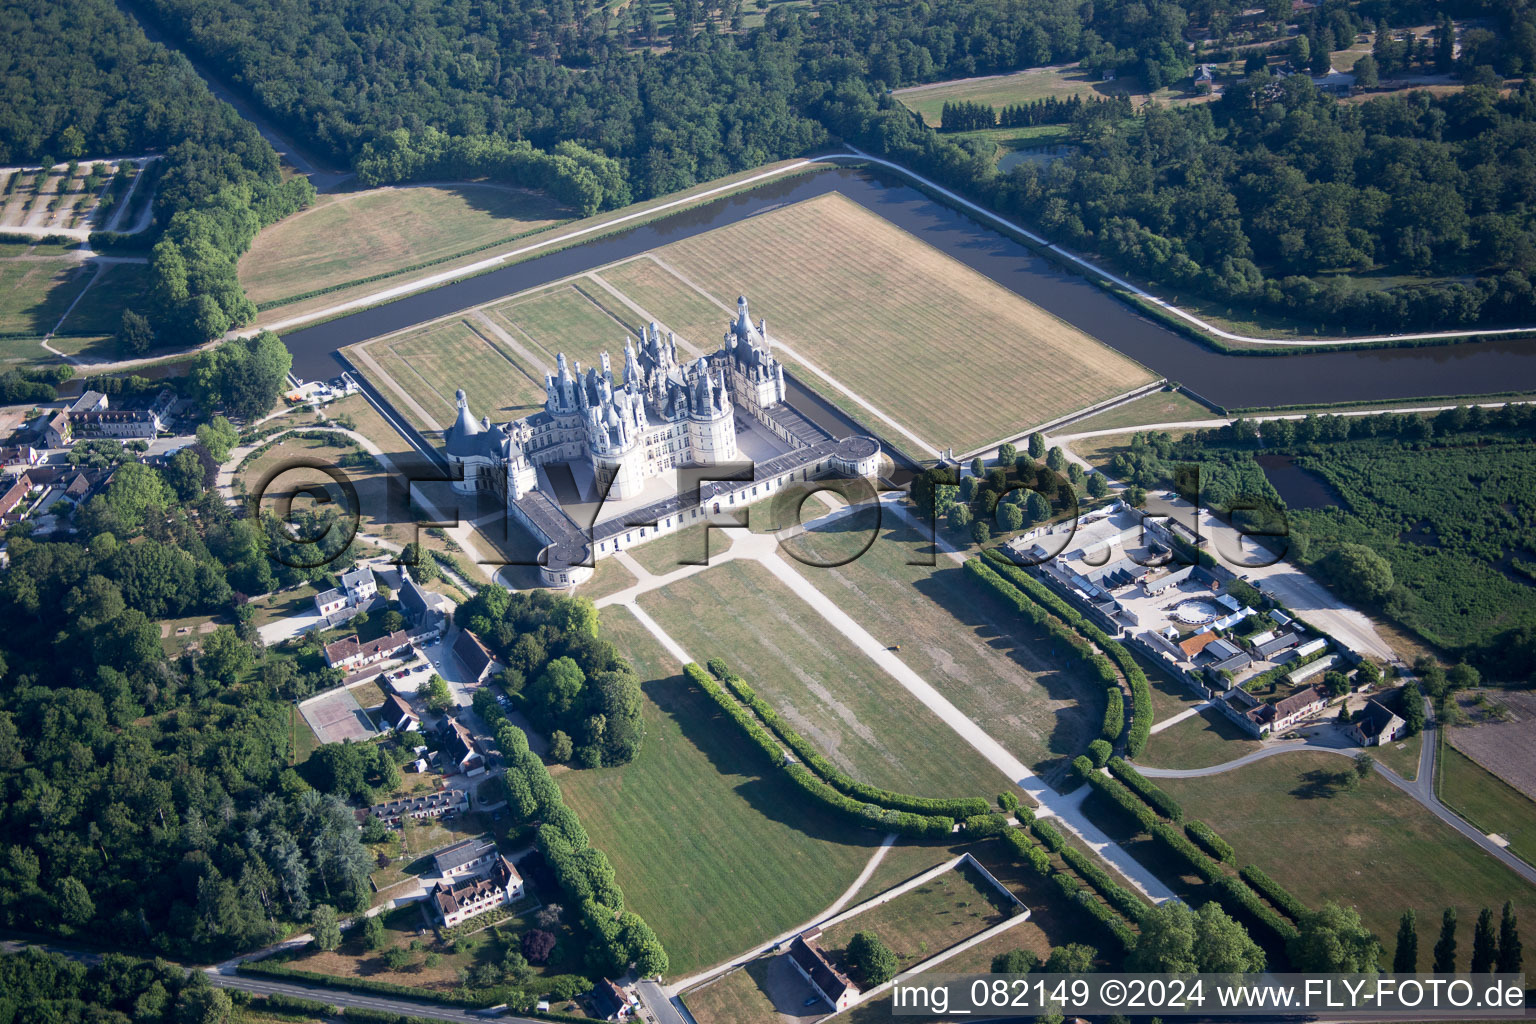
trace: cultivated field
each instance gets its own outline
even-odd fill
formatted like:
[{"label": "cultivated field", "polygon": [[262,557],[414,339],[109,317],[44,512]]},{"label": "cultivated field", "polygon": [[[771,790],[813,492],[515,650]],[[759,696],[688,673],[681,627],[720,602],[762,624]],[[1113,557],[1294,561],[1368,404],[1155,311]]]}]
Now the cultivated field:
[{"label": "cultivated field", "polygon": [[723,657],[768,701],[828,757],[863,782],[899,791],[932,796],[993,796],[1008,781],[857,648],[759,565],[733,560],[641,596],[640,605],[698,662]]},{"label": "cultivated field", "polygon": [[[754,317],[767,317],[771,337],[783,342],[777,353],[811,385],[860,418],[872,418],[837,387],[802,366],[807,361],[929,444],[965,451],[1130,389],[1153,378],[1151,372],[841,196],[826,195],[661,248],[655,257],[714,301],[719,313],[709,339],[721,332],[738,293],[748,295]],[[650,311],[670,324],[674,317],[667,308]]]},{"label": "cultivated field", "polygon": [[928,124],[938,127],[943,106],[946,102],[967,101],[991,104],[994,108],[1052,98],[1063,101],[1079,95],[1085,99],[1127,95],[1138,107],[1149,99],[1138,80],[1124,79],[1106,82],[1095,80],[1075,64],[1057,67],[1033,69],[1010,74],[972,78],[896,90],[894,94],[905,106],[921,115]]},{"label": "cultivated field", "polygon": [[627,610],[612,607],[602,612],[602,634],[633,662],[643,683],[645,743],[636,761],[618,768],[563,772],[558,776],[563,793],[599,847],[612,859],[628,903],[654,927],[669,952],[674,975],[712,964],[810,918],[832,902],[857,875],[882,837],[809,805],[799,791],[780,776],[765,775],[753,749],[742,744],[709,698],[686,681],[676,664]]},{"label": "cultivated field", "polygon": [[1152,378],[1149,371],[840,196],[827,195],[680,242],[556,286],[511,297],[435,324],[353,347],[364,371],[386,375],[411,398],[401,411],[421,425],[446,422],[456,387],[467,388],[475,412],[506,420],[542,402],[542,375],[559,351],[589,366],[606,350],[621,377],[624,337],[651,318],[678,334],[680,358],[715,351],[740,293],[748,294],[755,318],[768,318],[777,353],[804,382],[913,452],[952,446],[963,452],[1132,388]]},{"label": "cultivated field", "polygon": [[1439,754],[1437,789],[1442,800],[1464,818],[1486,832],[1497,834],[1507,841],[1509,850],[1529,863],[1536,864],[1536,804],[1453,748],[1443,744]]},{"label": "cultivated field", "polygon": [[1448,728],[1446,736],[1452,745],[1473,761],[1530,799],[1536,800],[1536,758],[1531,755],[1536,743],[1536,693],[1513,691],[1485,691],[1486,705],[1471,699],[1461,701],[1471,720],[1468,725]]},{"label": "cultivated field", "polygon": [[[1374,773],[1353,793],[1342,787],[1342,776],[1352,770],[1348,760],[1334,755],[1306,752],[1289,754],[1215,776],[1192,779],[1159,779],[1158,784],[1181,802],[1187,815],[1207,822],[1234,845],[1241,863],[1254,862],[1311,907],[1330,900],[1356,908],[1367,925],[1390,946],[1401,911],[1414,908],[1420,922],[1420,969],[1428,969],[1435,927],[1445,906],[1455,906],[1462,922],[1472,922],[1483,906],[1497,907],[1511,898],[1523,920],[1536,916],[1536,890]],[[1462,968],[1470,945],[1469,924],[1462,927]]]},{"label": "cultivated field", "polygon": [[239,277],[253,301],[267,308],[291,297],[378,275],[391,274],[496,242],[509,241],[559,222],[568,212],[540,194],[498,185],[457,184],[450,186],[401,186],[320,196],[312,206],[262,231],[239,263]]},{"label": "cultivated field", "polygon": [[[1055,645],[1046,634],[1027,625],[1012,611],[983,598],[960,567],[946,556],[932,559],[912,528],[889,520],[878,530],[879,536],[858,558],[852,555],[870,538],[870,522],[850,538],[844,554],[853,560],[827,567],[790,560],[800,572],[883,643],[898,648],[898,657],[1036,772],[1048,773],[1082,752],[1098,734],[1103,714],[1102,688],[1053,656]],[[862,511],[842,521],[864,519]],[[933,565],[907,563],[935,561]]]}]

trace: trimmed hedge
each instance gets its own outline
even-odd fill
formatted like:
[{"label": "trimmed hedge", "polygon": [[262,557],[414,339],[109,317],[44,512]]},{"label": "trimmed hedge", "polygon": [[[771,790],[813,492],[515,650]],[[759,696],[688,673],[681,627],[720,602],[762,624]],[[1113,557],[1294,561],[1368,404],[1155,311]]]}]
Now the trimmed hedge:
[{"label": "trimmed hedge", "polygon": [[1086,782],[1091,775],[1097,774],[1094,763],[1091,758],[1085,755],[1079,755],[1071,761],[1073,774],[1077,776],[1080,782]]},{"label": "trimmed hedge", "polygon": [[1123,694],[1117,685],[1106,689],[1106,705],[1101,733],[1103,739],[1112,744],[1118,740],[1124,728],[1125,718]]},{"label": "trimmed hedge", "polygon": [[1143,831],[1150,833],[1160,820],[1153,810],[1120,782],[1095,771],[1089,778],[1089,783],[1094,789],[1112,802],[1128,815],[1136,820]]},{"label": "trimmed hedge", "polygon": [[1197,820],[1189,820],[1184,825],[1186,834],[1214,858],[1232,866],[1237,867],[1235,852],[1229,843],[1204,822]]},{"label": "trimmed hedge", "polygon": [[1050,857],[1047,851],[1031,842],[1026,833],[1019,829],[1010,829],[1004,836],[1004,840],[1010,844],[1018,858],[1030,867],[1043,878],[1050,876],[1052,870]]},{"label": "trimmed hedge", "polygon": [[1114,752],[1109,740],[1097,739],[1090,743],[1088,749],[1088,755],[1091,759],[1095,767],[1103,767]]},{"label": "trimmed hedge", "polygon": [[1239,875],[1281,912],[1297,923],[1308,910],[1302,902],[1256,865],[1248,864],[1239,871]]},{"label": "trimmed hedge", "polygon": [[1120,943],[1123,949],[1128,952],[1134,949],[1136,944],[1135,935],[1120,915],[1089,892],[1073,877],[1063,872],[1056,872],[1051,877],[1065,898],[1085,910],[1102,924]]},{"label": "trimmed hedge", "polygon": [[1177,823],[1182,823],[1184,816],[1181,806],[1171,797],[1147,779],[1122,759],[1117,757],[1109,759],[1107,766],[1112,774],[1163,816]]},{"label": "trimmed hedge", "polygon": [[1030,823],[1030,830],[1049,851],[1058,853],[1066,846],[1065,841],[1057,829],[1048,822],[1038,819]]},{"label": "trimmed hedge", "polygon": [[253,996],[252,1003],[260,1002],[260,1007],[269,1012],[280,1014],[329,1017],[337,1015],[340,1011],[336,1006],[321,1001],[306,999],[282,993],[273,993],[263,996]]},{"label": "trimmed hedge", "polygon": [[714,658],[707,663],[709,672],[728,687],[738,700],[752,710],[798,759],[834,788],[854,799],[899,811],[964,819],[986,814],[992,806],[985,798],[931,798],[892,792],[859,782],[828,760],[745,681],[730,669],[722,659]]},{"label": "trimmed hedge", "polygon": [[1114,881],[1110,875],[1075,847],[1067,846],[1061,852],[1062,859],[1084,880],[1093,886],[1106,901],[1128,921],[1139,924],[1150,908],[1137,894]]},{"label": "trimmed hedge", "polygon": [[713,678],[696,664],[684,665],[685,676],[711,697],[726,715],[733,720],[757,747],[771,765],[782,768],[786,775],[808,796],[828,807],[851,817],[864,827],[919,838],[934,838],[951,836],[955,821],[948,816],[928,815],[882,807],[872,803],[862,803],[835,789],[801,763],[787,763],[783,750],[764,726]]},{"label": "trimmed hedge", "polygon": [[[1149,683],[1130,651],[1087,619],[1067,601],[1017,566],[997,549],[989,549],[983,554],[998,567],[993,575],[1010,583],[1021,593],[1056,616],[1098,647],[1119,669],[1131,689],[1132,697],[1132,714],[1126,732],[1126,748],[1131,757],[1139,756],[1149,738],[1153,719]],[[1119,689],[1117,679],[1114,688]]]},{"label": "trimmed hedge", "polygon": [[1242,879],[1223,873],[1218,864],[1202,852],[1179,831],[1166,822],[1158,822],[1152,834],[1169,849],[1185,859],[1200,877],[1212,887],[1218,898],[1229,912],[1264,925],[1280,940],[1287,941],[1297,934],[1296,928],[1260,900],[1258,895]]}]

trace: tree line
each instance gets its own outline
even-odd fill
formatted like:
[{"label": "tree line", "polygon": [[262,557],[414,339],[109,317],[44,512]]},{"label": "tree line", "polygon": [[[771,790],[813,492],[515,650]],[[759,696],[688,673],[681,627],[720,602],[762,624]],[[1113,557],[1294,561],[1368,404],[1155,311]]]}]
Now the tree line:
[{"label": "tree line", "polygon": [[[1130,117],[1134,112],[1131,101],[1125,96],[1083,98],[1080,94],[1063,100],[1051,97],[1026,103],[1010,104],[996,110],[991,104],[972,101],[946,101],[941,108],[940,131],[965,131],[998,127],[1022,127],[1051,124],[1071,124],[1080,120],[1089,121],[1107,117]],[[1090,116],[1084,118],[1085,110]]]}]

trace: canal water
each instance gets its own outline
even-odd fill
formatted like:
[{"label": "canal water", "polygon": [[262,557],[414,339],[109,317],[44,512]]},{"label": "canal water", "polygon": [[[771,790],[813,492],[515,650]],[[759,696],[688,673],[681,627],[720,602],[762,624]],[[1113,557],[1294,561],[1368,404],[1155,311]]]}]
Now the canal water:
[{"label": "canal water", "polygon": [[[337,373],[336,351],[342,347],[506,296],[826,193],[838,192],[1081,330],[1221,406],[1244,407],[1420,398],[1450,395],[1536,390],[1536,340],[1503,340],[1420,347],[1254,356],[1222,353],[1160,325],[1078,275],[1062,270],[1013,240],[928,197],[895,178],[864,169],[830,168],[730,196],[609,236],[285,335],[298,377],[321,380]],[[1020,358],[1029,358],[1029,338],[1018,338]]]}]

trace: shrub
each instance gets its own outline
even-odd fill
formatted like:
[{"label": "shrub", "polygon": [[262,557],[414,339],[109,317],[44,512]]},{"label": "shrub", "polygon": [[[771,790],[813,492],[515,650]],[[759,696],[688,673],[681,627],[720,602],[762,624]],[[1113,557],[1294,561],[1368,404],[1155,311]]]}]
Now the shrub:
[{"label": "shrub", "polygon": [[1088,754],[1096,768],[1100,768],[1104,766],[1112,755],[1113,749],[1109,741],[1102,739],[1098,739],[1089,743]]},{"label": "shrub", "polygon": [[1217,859],[1236,868],[1235,850],[1224,839],[1209,826],[1199,820],[1190,820],[1184,825],[1187,835],[1208,853]]},{"label": "shrub", "polygon": [[1182,822],[1184,817],[1181,806],[1171,797],[1120,758],[1111,758],[1107,763],[1110,772],[1130,789],[1166,818],[1176,822]]}]

